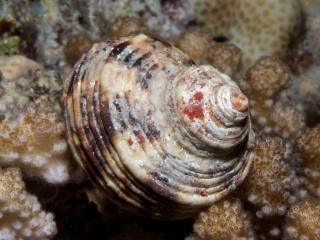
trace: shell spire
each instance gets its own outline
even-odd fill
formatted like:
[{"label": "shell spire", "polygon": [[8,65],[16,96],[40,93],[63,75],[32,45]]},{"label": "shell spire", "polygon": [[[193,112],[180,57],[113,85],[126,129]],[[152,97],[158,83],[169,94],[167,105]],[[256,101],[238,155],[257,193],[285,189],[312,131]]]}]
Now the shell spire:
[{"label": "shell spire", "polygon": [[95,44],[79,61],[65,83],[64,94],[64,116],[66,121],[68,141],[75,158],[93,183],[103,191],[112,200],[122,207],[142,216],[154,218],[171,220],[191,217],[201,209],[221,199],[238,186],[246,176],[253,158],[254,134],[252,129],[247,98],[229,77],[221,73],[211,66],[198,66],[185,54],[167,42],[141,34],[136,36]]}]

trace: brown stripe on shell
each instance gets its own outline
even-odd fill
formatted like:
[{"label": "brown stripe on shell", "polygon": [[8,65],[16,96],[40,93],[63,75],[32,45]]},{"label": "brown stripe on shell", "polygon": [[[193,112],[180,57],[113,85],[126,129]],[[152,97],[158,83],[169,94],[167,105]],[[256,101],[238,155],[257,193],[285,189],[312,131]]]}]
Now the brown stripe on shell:
[{"label": "brown stripe on shell", "polygon": [[[82,146],[85,150],[86,153],[91,160],[92,166],[94,167],[92,167],[95,171],[99,172],[98,176],[99,175],[103,172],[104,172],[103,163],[103,159],[99,152],[98,148],[97,148],[95,140],[93,136],[90,128],[89,123],[92,123],[92,118],[94,118],[94,116],[90,108],[88,113],[87,108],[87,95],[82,92],[82,89],[79,96],[75,95],[76,98],[80,98],[80,106],[79,106],[81,110],[82,119],[88,119],[88,121],[77,121],[78,123],[78,131],[83,131],[84,135],[80,135],[80,139],[82,144]],[[88,73],[88,69],[85,68],[82,73],[81,77],[80,78],[80,83],[81,85],[86,84],[86,78]],[[101,181],[103,181],[102,178]]]},{"label": "brown stripe on shell", "polygon": [[71,81],[67,89],[67,93],[68,95],[72,95],[73,93],[73,88],[74,90],[73,85],[73,84],[76,79],[78,76],[77,77],[78,73],[75,71],[73,71],[71,77]]},{"label": "brown stripe on shell", "polygon": [[151,189],[162,198],[171,200],[175,197],[175,193],[166,186],[168,180],[169,179],[155,171],[151,171],[153,172],[149,172],[150,178],[144,183],[146,187],[146,188]]},{"label": "brown stripe on shell", "polygon": [[134,115],[133,109],[132,105],[130,101],[130,95],[131,91],[127,91],[125,94],[125,98],[129,109],[128,112],[129,123],[135,128],[141,130],[134,130],[133,132],[134,134],[137,138],[143,149],[145,148],[145,145],[146,141],[150,141],[151,144],[155,141],[159,139],[161,135],[160,131],[157,128],[155,124],[151,119],[150,117],[151,111],[149,110],[147,115],[146,115],[142,121],[139,121]]},{"label": "brown stripe on shell", "polygon": [[148,52],[144,54],[135,61],[132,66],[133,67],[141,68],[142,64],[142,62],[146,60],[151,56],[151,52]]},{"label": "brown stripe on shell", "polygon": [[116,136],[117,134],[117,132],[113,125],[112,116],[109,110],[109,103],[108,99],[103,98],[103,100],[100,100],[100,114],[103,124],[105,131],[109,132],[108,133],[109,138],[112,138]]},{"label": "brown stripe on shell", "polygon": [[[155,200],[152,200],[149,196],[138,190],[134,190],[132,186],[135,181],[133,177],[131,177],[131,173],[127,172],[125,168],[120,165],[121,161],[118,159],[115,163],[116,167],[119,171],[121,168],[122,176],[124,177],[116,178],[118,183],[123,183],[123,187],[121,187],[120,191],[116,192],[120,195],[125,199],[131,199],[129,198],[135,199],[135,201],[134,205],[140,205],[139,202],[148,201],[146,202],[151,202],[155,205]],[[115,157],[116,154],[112,154],[109,159]],[[112,178],[117,176],[113,175],[113,176],[109,174],[109,178],[110,176]],[[135,183],[135,187],[139,186],[139,184]],[[117,135],[114,135],[115,139]],[[104,118],[102,115],[102,119]],[[123,195],[127,195],[126,197]],[[132,197],[127,197],[130,196]]]},{"label": "brown stripe on shell", "polygon": [[148,69],[143,69],[145,70],[141,71],[137,79],[137,82],[140,83],[143,89],[147,89],[148,87],[148,81],[152,78],[153,74],[153,73],[157,68],[158,70],[158,64],[153,64],[152,62],[152,66]]},{"label": "brown stripe on shell", "polygon": [[148,125],[148,132],[147,130],[146,135],[149,141],[151,142],[159,140],[161,136],[161,133],[157,128],[154,123],[154,122],[149,121],[151,122],[148,122],[147,127]]},{"label": "brown stripe on shell", "polygon": [[136,49],[131,52],[124,58],[123,62],[126,63],[130,63],[134,55],[137,54],[138,50],[139,52],[139,48]]},{"label": "brown stripe on shell", "polygon": [[[76,131],[75,130],[74,122],[74,118],[78,116],[73,116],[73,106],[75,103],[73,100],[74,96],[73,95],[73,91],[68,90],[68,92],[64,92],[64,98],[63,105],[64,115],[67,123],[66,124],[67,131],[70,132],[72,127],[72,132]],[[82,146],[77,134],[75,133],[70,136],[70,137],[68,141],[76,159],[85,158],[87,157],[85,150]],[[81,166],[82,166],[84,171],[87,173],[90,178],[95,179],[96,179],[97,173],[94,168],[90,161],[86,161],[82,162],[83,161],[78,161]],[[68,83],[68,80],[66,83],[73,87],[77,88],[77,81],[79,84],[79,78],[80,72],[78,67],[77,69],[75,69],[71,75],[73,79],[70,79],[72,83],[73,84]],[[70,111],[68,111],[70,114],[69,116],[66,115],[68,109],[70,109]],[[102,182],[101,181],[97,181],[99,186]],[[109,191],[111,195],[113,193]],[[81,65],[84,63],[83,60]],[[74,77],[76,76],[76,73],[78,77]],[[77,99],[75,96],[75,100]]]},{"label": "brown stripe on shell", "polygon": [[[84,169],[89,175],[89,177],[99,175],[99,170],[100,172],[101,168],[99,164],[96,160],[95,158],[92,150],[86,139],[85,130],[82,125],[82,121],[77,121],[77,124],[75,124],[75,128],[77,131],[77,135],[73,135],[74,139],[76,139],[74,147],[71,148],[74,149],[78,149],[78,154],[79,154],[83,157],[88,159],[92,159],[92,161],[88,161],[84,162],[81,164],[84,168]],[[76,91],[74,91],[72,97],[71,95],[68,99],[72,102],[68,106],[74,107],[78,106],[79,97],[79,93]],[[73,85],[74,87],[77,83],[81,83],[80,77],[79,77],[76,83],[75,81]],[[77,119],[77,114],[73,118],[74,120]],[[79,110],[75,109],[74,109],[76,114]],[[78,74],[81,75],[81,73]],[[101,183],[101,178],[100,181]]]},{"label": "brown stripe on shell", "polygon": [[141,85],[142,89],[148,89],[148,79],[145,77],[147,76],[139,75],[137,79],[137,83],[139,83]]},{"label": "brown stripe on shell", "polygon": [[109,55],[115,57],[116,57],[123,52],[124,49],[131,45],[130,41],[127,41],[123,42],[113,47],[113,49],[110,53]]},{"label": "brown stripe on shell", "polygon": [[[153,129],[153,133],[147,133],[150,131],[144,131],[146,128],[142,126],[149,120],[143,120],[141,123],[134,117],[132,112],[128,111],[129,116],[129,120],[130,120],[132,125],[137,127],[140,131],[137,130],[133,132],[139,141],[139,143],[144,150],[146,143],[147,140],[151,140],[150,144],[151,142],[155,143],[158,137],[160,137],[160,132],[158,132],[154,129]],[[161,192],[164,187],[162,184],[157,183],[157,179],[153,179],[151,178],[146,182],[145,180],[142,184],[138,184],[145,190],[143,190],[144,192],[149,194],[149,196],[154,196],[154,200],[155,199],[159,198],[158,194]],[[127,99],[127,103],[130,109],[131,109],[130,100],[130,91],[129,91],[125,93],[125,98]],[[170,198],[175,195],[174,193],[170,193],[170,194],[166,194],[167,198],[170,195]],[[164,203],[168,200],[167,199],[166,197],[161,200],[162,203]],[[151,127],[147,124],[147,128],[148,130],[148,126],[151,130],[155,126]],[[155,189],[159,189],[159,192],[154,193]],[[157,203],[159,209],[162,204],[158,203]],[[144,206],[146,204],[149,205],[145,202],[143,202]],[[169,204],[174,205],[174,202]],[[149,134],[149,137],[145,137]],[[164,209],[166,208],[164,204]],[[161,156],[164,157],[166,156]]]},{"label": "brown stripe on shell", "polygon": [[122,129],[125,130],[129,127],[127,125],[123,118],[123,111],[122,107],[120,103],[120,98],[119,94],[116,94],[116,98],[113,102],[113,104],[116,108],[118,112],[118,118],[121,124]]},{"label": "brown stripe on shell", "polygon": [[69,76],[70,80],[69,85],[67,87],[67,92],[71,94],[73,93],[73,88],[74,88],[73,86],[75,82],[79,80],[80,69],[81,69],[87,58],[87,57],[85,54],[79,62],[81,62],[75,66],[77,67],[72,71],[70,78]]},{"label": "brown stripe on shell", "polygon": [[[133,192],[138,190],[134,190],[132,186],[132,182],[134,182],[134,178],[130,179],[130,175],[123,167],[119,166],[118,165],[117,169],[122,169],[123,173],[122,177],[117,177],[113,174],[109,174],[112,176],[110,177],[115,177],[115,181],[114,181],[119,187],[118,194],[127,199],[131,198],[130,197],[135,199],[136,201],[130,204],[138,205],[136,204],[140,201],[142,201],[140,198],[144,198],[143,202],[144,201],[153,202],[151,203],[155,204],[155,200],[153,200],[146,195],[142,192],[134,193],[136,192]],[[103,178],[107,180],[105,175],[103,171],[99,171],[100,174],[102,174],[102,180]],[[98,129],[96,125],[92,125],[92,130],[94,131]],[[96,155],[100,155],[99,149],[95,148]],[[86,131],[87,135],[91,135],[90,134],[89,130]],[[94,140],[100,140],[99,136],[97,134],[97,138]],[[88,119],[90,123],[93,123],[93,117],[92,120]],[[91,145],[91,146],[95,146],[93,141],[92,140]],[[122,163],[119,160],[118,163]],[[101,150],[105,149],[103,147]],[[98,146],[102,146],[100,145],[98,144]],[[127,180],[129,179],[132,181]],[[85,116],[84,113],[83,116]],[[139,184],[134,184],[137,185]]]},{"label": "brown stripe on shell", "polygon": [[155,41],[153,42],[158,42],[162,44],[163,46],[167,48],[171,48],[173,46],[171,44],[156,37],[151,37],[148,39],[152,40],[149,42]]},{"label": "brown stripe on shell", "polygon": [[145,149],[145,143],[147,139],[148,138],[146,138],[141,126],[140,125],[139,120],[135,117],[132,109],[129,109],[128,112],[129,121],[130,125],[132,125],[134,129],[138,129],[137,130],[133,130],[133,132],[142,148],[143,149]]},{"label": "brown stripe on shell", "polygon": [[185,67],[189,67],[196,64],[195,63],[193,60],[189,59],[184,59],[182,63]]}]

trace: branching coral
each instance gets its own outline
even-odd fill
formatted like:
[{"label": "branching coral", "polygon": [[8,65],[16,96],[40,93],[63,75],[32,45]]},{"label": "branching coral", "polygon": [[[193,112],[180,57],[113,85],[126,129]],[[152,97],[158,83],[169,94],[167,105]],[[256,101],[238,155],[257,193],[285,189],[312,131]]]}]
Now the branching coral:
[{"label": "branching coral", "polygon": [[291,144],[286,142],[279,138],[274,138],[263,136],[258,136],[257,145],[254,151],[257,156],[253,162],[251,170],[247,178],[241,186],[239,193],[242,199],[254,205],[255,215],[260,218],[265,218],[276,214],[280,215],[284,215],[289,206],[296,202],[297,199],[295,191],[299,184],[299,180],[294,170],[290,165],[290,158],[292,155],[292,148]]},{"label": "branching coral", "polygon": [[237,45],[242,51],[245,70],[256,62],[261,56],[268,55],[273,55],[279,57],[284,57],[286,47],[290,39],[290,37],[294,35],[301,20],[299,0],[287,0],[283,1],[267,0],[252,1],[248,0],[240,1],[235,0],[226,2],[222,0],[210,1],[202,1],[198,0],[195,4],[196,18],[197,23],[204,29],[210,31],[213,37],[217,39],[224,39]]},{"label": "branching coral", "polygon": [[287,217],[287,222],[285,226],[285,234],[283,239],[288,240],[297,240],[306,239],[304,240],[319,239],[320,237],[320,206],[319,202],[308,201],[304,201],[299,203],[292,206],[288,212]]},{"label": "branching coral", "polygon": [[202,212],[195,218],[195,222],[194,227],[195,234],[190,235],[186,240],[206,239],[207,240],[251,240],[255,239],[254,233],[251,227],[250,219],[248,215],[244,210],[242,205],[239,199],[231,199],[227,200],[224,200],[212,205],[206,210]]},{"label": "branching coral", "polygon": [[[296,141],[296,151],[295,158],[300,165],[298,171],[304,191],[307,190],[312,197],[319,198],[320,196],[320,124],[312,128],[306,129],[300,137]],[[306,193],[301,193],[304,195]]]},{"label": "branching coral", "polygon": [[75,35],[69,37],[64,47],[63,48],[63,52],[65,56],[65,60],[70,64],[72,65],[76,63],[78,59],[82,56],[82,54],[86,52],[90,49],[93,44],[93,42],[90,37],[89,37],[85,35]]},{"label": "branching coral", "polygon": [[241,51],[236,45],[227,43],[217,43],[211,40],[210,35],[202,31],[198,28],[193,28],[182,33],[176,45],[180,49],[184,52],[188,54],[196,63],[209,63],[221,72],[228,75],[232,79],[237,82],[242,76],[241,70],[242,68],[242,58]]},{"label": "branching coral", "polygon": [[157,34],[163,38],[171,41],[177,38],[181,32],[185,29],[185,25],[194,18],[194,10],[193,6],[194,2],[189,0],[170,1],[162,0],[163,1],[146,0],[142,1],[141,0],[137,1],[131,1],[131,13],[138,17],[140,16],[145,22],[151,32]]},{"label": "branching coral", "polygon": [[64,125],[60,118],[54,110],[52,102],[41,102],[41,104],[29,104],[22,110],[13,112],[7,111],[1,115],[0,128],[0,142],[1,146],[0,155],[0,162],[1,166],[13,166],[20,167],[25,174],[41,178],[50,183],[64,183],[70,180],[74,170],[78,168],[72,161],[72,157],[69,152],[68,146],[65,137]]},{"label": "branching coral", "polygon": [[292,144],[288,143],[277,137],[273,138],[258,134],[255,151],[256,157],[252,165],[250,172],[244,182],[235,193],[243,202],[248,210],[253,214],[253,219],[252,223],[257,234],[261,239],[270,238],[280,239],[282,232],[282,226],[283,220],[288,208],[298,200],[299,179],[291,165],[292,157]]},{"label": "branching coral", "polygon": [[0,169],[0,239],[50,239],[57,233],[56,225],[53,214],[44,212],[36,197],[26,192],[20,169],[15,168],[9,168],[5,169]]},{"label": "branching coral", "polygon": [[313,55],[313,65],[307,70],[299,76],[294,76],[293,79],[294,80],[291,93],[293,98],[297,101],[302,103],[308,115],[308,122],[318,122],[317,119],[320,114],[320,51],[320,16],[317,15],[312,17],[308,20],[307,29],[308,30],[306,42],[307,47],[312,51]]},{"label": "branching coral", "polygon": [[[82,176],[76,164],[72,159],[65,137],[65,129],[62,120],[60,105],[61,78],[52,72],[37,72],[35,79],[19,78],[9,81],[4,78],[0,85],[2,92],[0,99],[0,142],[1,146],[0,153],[0,166],[11,166],[20,167],[25,174],[41,178],[50,183],[64,183],[71,180],[72,176],[77,179]],[[17,72],[19,72],[20,68],[28,69],[28,64],[24,65],[18,65]]]},{"label": "branching coral", "polygon": [[290,73],[288,67],[274,57],[262,57],[253,67],[249,69],[244,80],[240,82],[240,86],[250,100],[251,112],[253,121],[255,128],[260,128],[270,136],[279,136],[286,139],[294,139],[300,134],[305,124],[305,117],[302,111],[298,107],[294,101],[289,99],[285,90],[291,85]]},{"label": "branching coral", "polygon": [[130,36],[130,35],[138,33],[144,33],[148,32],[148,28],[141,19],[133,17],[129,17],[127,16],[125,17],[117,17],[114,21],[109,24],[107,29],[107,33],[110,38],[117,38]]},{"label": "branching coral", "polygon": [[206,59],[207,59],[207,57],[208,49],[214,44],[209,35],[196,28],[194,28],[189,30],[182,33],[177,43],[177,47],[184,52],[189,55],[192,59],[198,63],[200,63]]},{"label": "branching coral", "polygon": [[218,44],[213,44],[207,51],[207,58],[210,64],[212,65],[221,72],[227,75],[232,79],[237,82],[238,82],[241,77],[242,62],[242,58],[241,51],[238,47],[233,44],[225,43],[222,43]]},{"label": "branching coral", "polygon": [[36,70],[42,69],[42,66],[36,62],[21,55],[15,55],[17,56],[8,57],[0,56],[0,71],[5,80],[8,81],[15,79],[21,78],[22,77],[26,78],[30,78],[35,74]]},{"label": "branching coral", "polygon": [[[57,12],[61,14],[63,21],[68,29],[74,33],[76,32],[90,33],[100,37],[105,36],[107,23],[120,21],[115,19],[119,17],[133,17],[141,19],[151,32],[160,36],[166,39],[173,39],[177,37],[185,27],[186,24],[193,19],[194,15],[193,6],[193,1],[188,0],[178,1],[156,1],[152,0],[138,1],[123,0],[113,1],[104,1],[94,0],[89,2],[87,1],[82,0],[78,1],[72,1],[69,3],[65,3],[65,1],[60,1],[60,3],[54,4],[58,10]],[[46,0],[44,4],[48,12],[50,13],[50,7]],[[125,21],[128,25],[124,27],[128,29],[136,24],[131,25],[131,22]],[[141,23],[137,24],[141,27]]]}]

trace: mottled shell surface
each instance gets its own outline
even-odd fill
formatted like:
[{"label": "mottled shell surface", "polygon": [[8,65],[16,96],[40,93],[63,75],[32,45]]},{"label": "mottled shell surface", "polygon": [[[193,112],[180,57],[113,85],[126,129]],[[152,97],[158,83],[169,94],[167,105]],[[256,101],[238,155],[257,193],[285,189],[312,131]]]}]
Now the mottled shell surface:
[{"label": "mottled shell surface", "polygon": [[237,85],[227,76],[219,72],[211,66],[196,66],[192,60],[180,50],[161,40],[143,35],[136,36],[95,44],[79,61],[65,83],[64,96],[64,113],[67,129],[68,141],[75,158],[93,183],[106,193],[108,197],[122,207],[142,216],[153,218],[174,220],[192,216],[200,210],[224,197],[244,180],[253,158],[254,135],[252,129],[247,98],[241,92]]}]

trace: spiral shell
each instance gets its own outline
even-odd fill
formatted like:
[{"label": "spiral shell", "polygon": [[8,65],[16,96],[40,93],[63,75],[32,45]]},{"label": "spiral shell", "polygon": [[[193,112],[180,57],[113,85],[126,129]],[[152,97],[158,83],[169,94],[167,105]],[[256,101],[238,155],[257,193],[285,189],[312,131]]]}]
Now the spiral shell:
[{"label": "spiral shell", "polygon": [[87,54],[82,57],[65,83],[64,96],[64,113],[67,129],[68,141],[75,158],[93,183],[106,193],[108,197],[119,205],[139,215],[159,219],[177,219],[190,217],[203,208],[224,197],[241,183],[247,174],[253,157],[254,135],[252,129],[247,98],[241,92],[237,85],[227,76],[219,72],[211,66],[196,66],[192,60],[178,49],[161,40],[143,35],[94,44]]}]

